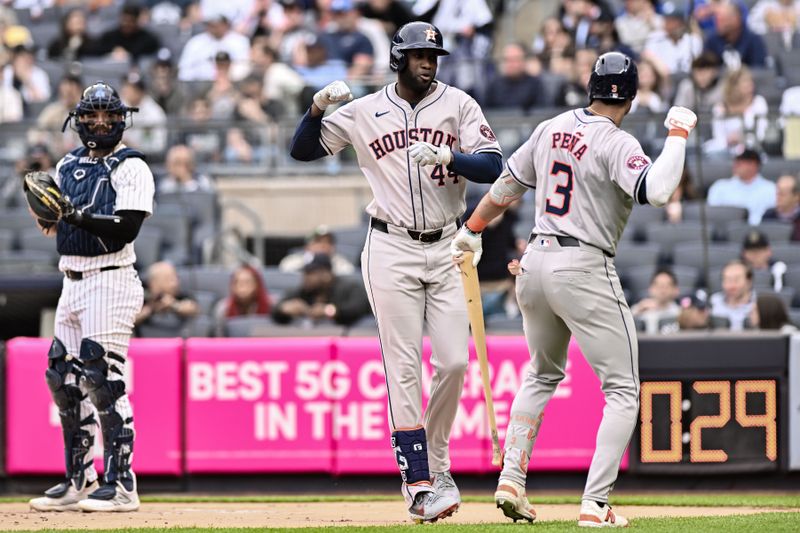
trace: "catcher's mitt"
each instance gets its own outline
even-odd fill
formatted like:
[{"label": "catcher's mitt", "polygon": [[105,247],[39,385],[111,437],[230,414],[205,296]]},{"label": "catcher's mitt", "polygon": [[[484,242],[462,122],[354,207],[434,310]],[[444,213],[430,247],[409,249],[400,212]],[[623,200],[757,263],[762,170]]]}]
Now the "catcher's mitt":
[{"label": "catcher's mitt", "polygon": [[47,172],[39,171],[33,171],[27,173],[24,177],[23,189],[25,192],[27,202],[32,211],[41,222],[48,222],[53,223],[58,221],[64,216],[69,214],[66,211],[71,204],[62,197],[60,189],[53,179]]}]

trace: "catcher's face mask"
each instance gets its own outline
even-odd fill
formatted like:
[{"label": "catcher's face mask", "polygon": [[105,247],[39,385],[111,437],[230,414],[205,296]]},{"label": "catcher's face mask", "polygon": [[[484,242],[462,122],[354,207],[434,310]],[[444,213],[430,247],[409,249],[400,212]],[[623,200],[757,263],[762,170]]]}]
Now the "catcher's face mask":
[{"label": "catcher's face mask", "polygon": [[69,125],[78,133],[84,145],[91,149],[112,149],[121,141],[123,132],[130,124],[127,119],[139,108],[125,106],[114,88],[103,82],[98,82],[85,89],[77,106],[71,111],[64,124],[62,131]]}]

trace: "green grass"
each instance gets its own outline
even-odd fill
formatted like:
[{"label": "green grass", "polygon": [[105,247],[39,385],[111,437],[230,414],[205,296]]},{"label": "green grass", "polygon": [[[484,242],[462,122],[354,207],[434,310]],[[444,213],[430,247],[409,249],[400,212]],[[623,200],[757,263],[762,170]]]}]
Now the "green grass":
[{"label": "green grass", "polygon": [[[639,530],[651,533],[670,533],[683,530],[694,533],[745,531],[763,531],[773,533],[798,531],[798,515],[794,513],[762,513],[757,515],[718,517],[677,518],[658,518],[638,519],[633,522],[631,531]],[[574,521],[541,522],[533,526],[509,523],[499,524],[451,525],[444,523],[426,527],[449,533],[473,533],[552,532],[585,532],[585,529],[578,528]],[[421,526],[410,525],[404,526],[362,527],[292,528],[269,529],[270,533],[305,533],[324,529],[332,533],[379,533],[402,530],[419,532]],[[90,530],[99,533],[162,533],[166,531],[170,533],[252,533],[257,528],[171,528],[167,529],[149,528],[128,528],[112,530]],[[54,533],[60,530],[51,529],[42,531]]]},{"label": "green grass", "polygon": [[[619,506],[694,506],[719,507],[800,508],[800,493],[754,493],[721,492],[717,493],[693,493],[613,494],[612,505]],[[295,503],[399,501],[400,495],[369,494],[365,495],[251,495],[229,496],[165,495],[142,496],[143,503]],[[529,496],[533,504],[580,504],[580,494],[538,494],[534,492]],[[466,502],[483,503],[492,503],[492,495],[464,495],[462,499]],[[0,503],[24,503],[28,501],[28,497],[0,497]]]}]

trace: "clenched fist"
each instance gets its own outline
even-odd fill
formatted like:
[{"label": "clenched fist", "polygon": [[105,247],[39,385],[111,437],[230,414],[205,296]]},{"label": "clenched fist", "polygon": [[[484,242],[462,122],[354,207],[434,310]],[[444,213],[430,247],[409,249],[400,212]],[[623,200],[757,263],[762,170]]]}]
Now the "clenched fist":
[{"label": "clenched fist", "polygon": [[665,127],[669,130],[682,130],[686,133],[686,137],[693,130],[697,122],[697,115],[692,111],[684,107],[677,106],[673,106],[668,113],[664,123]]},{"label": "clenched fist", "polygon": [[418,142],[410,146],[408,151],[412,161],[416,164],[425,166],[441,164],[445,166],[449,165],[452,160],[452,153],[450,149],[447,145],[436,146],[426,142]]},{"label": "clenched fist", "polygon": [[352,100],[353,98],[349,88],[345,82],[337,80],[331,83],[313,95],[313,101],[319,109],[323,111],[329,106],[333,104]]}]

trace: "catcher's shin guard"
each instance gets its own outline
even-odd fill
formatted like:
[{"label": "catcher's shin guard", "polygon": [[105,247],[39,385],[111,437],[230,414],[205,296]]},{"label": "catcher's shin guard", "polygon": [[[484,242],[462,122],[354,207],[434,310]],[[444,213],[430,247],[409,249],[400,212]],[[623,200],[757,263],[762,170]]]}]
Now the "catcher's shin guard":
[{"label": "catcher's shin guard", "polygon": [[130,469],[133,452],[134,430],[129,426],[133,422],[133,418],[124,418],[117,410],[117,401],[125,395],[125,384],[123,380],[108,380],[108,374],[111,370],[122,376],[121,370],[114,365],[108,366],[107,358],[124,364],[124,358],[114,353],[108,352],[98,343],[90,339],[82,339],[80,357],[84,365],[83,378],[90,398],[98,412],[103,437],[105,470],[104,477],[106,484],[113,485],[118,480],[130,490],[129,485],[133,486],[133,477]]},{"label": "catcher's shin guard", "polygon": [[85,419],[81,419],[81,403],[83,396],[79,387],[74,384],[66,384],[66,378],[71,374],[75,375],[77,380],[81,373],[79,366],[75,360],[67,357],[67,352],[65,346],[58,338],[54,338],[48,353],[48,367],[45,373],[45,378],[55,404],[58,407],[64,442],[65,452],[66,477],[76,490],[82,490],[85,482],[85,472],[92,464],[92,458],[90,453],[93,443],[93,435],[84,428],[93,426],[95,422],[93,415],[89,415]]}]

